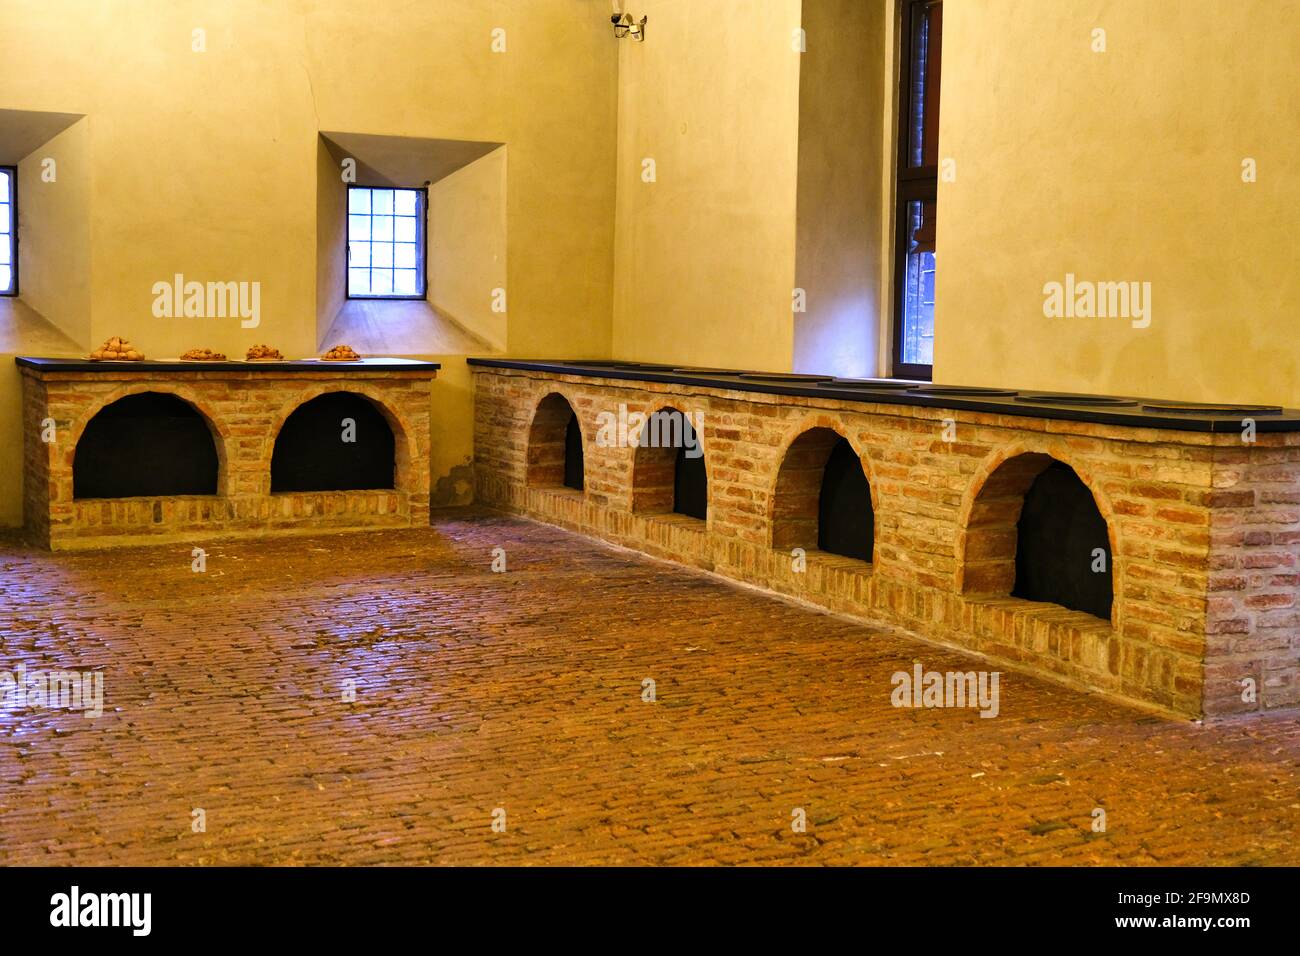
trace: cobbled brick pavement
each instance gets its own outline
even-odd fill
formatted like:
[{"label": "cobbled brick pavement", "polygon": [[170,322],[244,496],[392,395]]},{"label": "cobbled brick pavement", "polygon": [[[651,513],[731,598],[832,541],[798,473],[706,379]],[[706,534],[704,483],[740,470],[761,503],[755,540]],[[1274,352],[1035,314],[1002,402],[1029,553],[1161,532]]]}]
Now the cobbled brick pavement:
[{"label": "cobbled brick pavement", "polygon": [[[51,670],[103,671],[103,716],[47,708],[0,709],[0,864],[510,864],[1155,865],[1300,863],[1300,724],[1295,713],[1199,725],[1156,716],[1003,668],[997,718],[963,708],[902,709],[891,704],[893,672],[988,670],[994,665],[889,629],[858,624],[537,524],[474,509],[436,514],[428,530],[225,541],[52,555],[0,541],[0,672]],[[206,548],[206,571],[192,571],[192,546]],[[496,548],[504,549],[505,572],[492,571]],[[791,826],[802,810],[806,833]]]}]

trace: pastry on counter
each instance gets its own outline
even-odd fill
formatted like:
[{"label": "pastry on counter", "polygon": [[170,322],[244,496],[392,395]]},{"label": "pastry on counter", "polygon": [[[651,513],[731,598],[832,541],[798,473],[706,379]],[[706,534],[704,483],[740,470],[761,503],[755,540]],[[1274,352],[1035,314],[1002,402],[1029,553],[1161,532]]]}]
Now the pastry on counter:
[{"label": "pastry on counter", "polygon": [[228,357],[223,353],[217,352],[208,348],[193,348],[181,354],[180,359],[186,361],[225,361]]},{"label": "pastry on counter", "polygon": [[128,341],[114,335],[100,348],[90,353],[89,358],[94,361],[142,361],[146,357]]},{"label": "pastry on counter", "polygon": [[278,349],[265,345],[254,345],[247,350],[246,357],[246,361],[261,361],[284,360],[284,357]]},{"label": "pastry on counter", "polygon": [[362,358],[351,346],[344,344],[340,344],[331,348],[321,356],[321,361],[358,361]]}]

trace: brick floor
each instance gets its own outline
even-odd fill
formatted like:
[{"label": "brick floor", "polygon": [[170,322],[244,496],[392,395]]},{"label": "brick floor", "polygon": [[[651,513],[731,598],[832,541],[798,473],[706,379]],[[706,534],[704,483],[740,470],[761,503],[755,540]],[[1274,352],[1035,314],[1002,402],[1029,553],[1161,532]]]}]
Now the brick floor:
[{"label": "brick floor", "polygon": [[[974,710],[892,708],[890,675],[920,660],[930,670],[970,670],[981,664],[890,631],[864,627],[592,543],[559,530],[489,514],[461,512],[435,516],[433,529],[209,544],[206,573],[192,573],[189,545],[51,556],[0,543],[0,668],[104,669],[106,705],[101,719],[56,710],[0,711],[0,863],[161,864],[344,863],[1300,864],[1300,725],[1294,714],[1201,726],[1158,719],[1038,680],[1004,673],[999,718],[981,720]],[[492,548],[506,549],[508,572],[491,573]],[[642,702],[642,679],[656,680],[657,703]],[[207,832],[191,832],[191,810],[206,811]],[[1107,832],[1092,833],[1092,810],[1107,811]],[[795,807],[806,809],[808,833],[793,833]],[[507,831],[493,833],[491,813],[505,808]],[[356,703],[342,700],[347,678],[357,681]]]}]

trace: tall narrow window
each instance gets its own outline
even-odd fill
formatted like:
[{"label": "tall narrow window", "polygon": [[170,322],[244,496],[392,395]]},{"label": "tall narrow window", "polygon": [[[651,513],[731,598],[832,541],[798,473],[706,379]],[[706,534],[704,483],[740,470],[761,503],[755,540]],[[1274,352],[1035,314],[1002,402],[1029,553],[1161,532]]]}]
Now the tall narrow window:
[{"label": "tall narrow window", "polygon": [[15,167],[0,166],[0,295],[18,295],[17,205],[16,199],[17,183],[17,172]]},{"label": "tall narrow window", "polygon": [[942,0],[904,0],[900,33],[901,41],[895,255],[894,349],[894,375],[930,379],[933,363],[935,264],[935,230],[938,169],[938,136],[942,19]]},{"label": "tall narrow window", "polygon": [[400,299],[423,299],[426,293],[426,245],[425,228],[426,190],[348,186],[347,294],[349,298]]}]

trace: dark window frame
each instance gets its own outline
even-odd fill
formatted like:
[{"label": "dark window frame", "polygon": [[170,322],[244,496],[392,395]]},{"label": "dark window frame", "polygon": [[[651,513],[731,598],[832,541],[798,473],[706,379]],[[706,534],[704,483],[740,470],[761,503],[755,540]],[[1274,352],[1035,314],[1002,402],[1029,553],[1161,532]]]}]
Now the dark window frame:
[{"label": "dark window frame", "polygon": [[0,291],[0,297],[18,297],[20,293],[20,278],[18,178],[17,166],[0,165],[0,170],[9,173],[10,180],[9,199],[11,210],[11,219],[10,228],[12,288],[7,291]]},{"label": "dark window frame", "polygon": [[[937,203],[938,163],[916,166],[911,163],[912,138],[911,77],[913,62],[912,32],[915,16],[935,6],[942,8],[942,0],[903,0],[899,33],[898,107],[895,202],[894,267],[894,287],[892,317],[892,374],[898,377],[928,381],[933,379],[933,365],[903,362],[903,333],[908,236],[908,205],[913,202]],[[940,34],[939,54],[941,63],[942,43]],[[937,131],[937,116],[932,130]],[[926,117],[926,126],[930,125],[930,117]]]},{"label": "dark window frame", "polygon": [[[344,272],[343,277],[345,296],[347,300],[374,301],[417,301],[426,299],[428,292],[428,258],[427,235],[428,205],[428,186],[415,187],[355,184],[350,183],[347,187],[344,216]],[[419,275],[420,289],[417,294],[351,294],[348,271],[350,267],[350,196],[353,189],[363,189],[368,191],[388,189],[417,192],[418,196],[418,206],[416,216],[418,256],[420,261]]]}]

